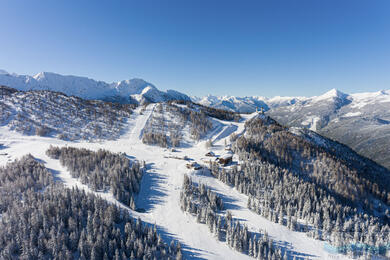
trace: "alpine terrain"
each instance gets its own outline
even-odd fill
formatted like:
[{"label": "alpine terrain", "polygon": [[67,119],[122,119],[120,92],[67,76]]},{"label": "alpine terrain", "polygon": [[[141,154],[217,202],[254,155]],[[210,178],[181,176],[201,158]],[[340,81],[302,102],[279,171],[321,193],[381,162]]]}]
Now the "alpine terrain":
[{"label": "alpine terrain", "polygon": [[194,99],[175,91],[160,91],[150,83],[137,79],[108,84],[87,78],[46,73],[28,77],[2,72],[0,76],[0,192],[0,259],[354,259],[388,259],[390,254],[390,172],[388,168],[389,144],[386,138],[389,132],[388,91],[349,95],[333,90],[321,96],[309,98],[220,98],[209,96],[203,99]]},{"label": "alpine terrain", "polygon": [[192,100],[201,104],[217,108],[243,113],[252,113],[263,108],[266,113],[280,123],[287,126],[300,127],[307,128],[329,138],[340,142],[349,146],[360,154],[377,162],[390,169],[390,96],[390,90],[385,90],[377,92],[346,94],[333,88],[322,95],[313,97],[281,97],[267,98],[258,96],[241,98],[229,96],[225,97],[207,96],[203,98],[192,97]]}]

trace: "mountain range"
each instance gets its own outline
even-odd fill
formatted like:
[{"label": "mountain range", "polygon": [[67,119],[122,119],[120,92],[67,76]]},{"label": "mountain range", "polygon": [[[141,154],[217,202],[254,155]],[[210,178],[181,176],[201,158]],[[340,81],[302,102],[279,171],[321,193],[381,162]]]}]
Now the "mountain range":
[{"label": "mountain range", "polygon": [[172,100],[191,100],[188,96],[174,90],[160,91],[152,84],[141,79],[136,78],[117,82],[109,83],[94,80],[86,77],[72,76],[67,76],[49,72],[42,72],[33,76],[12,74],[0,69],[0,85],[2,85],[24,91],[31,90],[48,90],[60,92],[70,96],[76,96],[85,99],[94,99],[112,101],[123,103],[133,103],[142,104],[150,102],[160,102]]},{"label": "mountain range", "polygon": [[335,89],[333,89],[319,96],[309,97],[281,97],[267,98],[258,96],[238,98],[230,96],[218,97],[210,95],[202,98],[192,98],[195,102],[216,108],[245,113],[253,112],[262,108],[270,116],[283,125],[297,127],[304,127],[347,145],[359,153],[389,168],[390,166],[390,90],[384,90],[376,92],[349,94],[344,93]]},{"label": "mountain range", "polygon": [[20,90],[49,90],[61,92],[71,96],[76,96],[86,99],[95,99],[125,103],[143,104],[176,100],[192,101],[210,107],[241,113],[250,113],[262,109],[269,115],[280,123],[287,126],[306,128],[349,146],[359,153],[385,166],[390,169],[390,90],[384,90],[376,92],[349,94],[333,89],[319,96],[309,97],[283,97],[279,96],[271,98],[259,96],[242,97],[228,96],[216,96],[210,95],[203,97],[190,97],[185,94],[172,90],[163,91],[159,90],[152,84],[140,79],[133,79],[110,83],[77,76],[65,76],[58,74],[46,72],[39,73],[33,76],[12,74],[0,69],[0,84]]}]

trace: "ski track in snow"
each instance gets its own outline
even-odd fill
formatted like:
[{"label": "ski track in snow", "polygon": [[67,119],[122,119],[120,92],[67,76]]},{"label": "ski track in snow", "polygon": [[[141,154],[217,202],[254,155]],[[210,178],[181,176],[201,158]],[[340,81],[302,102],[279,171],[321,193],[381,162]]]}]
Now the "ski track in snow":
[{"label": "ski track in snow", "polygon": [[[30,153],[36,158],[40,160],[52,171],[55,178],[61,181],[68,187],[77,187],[93,193],[129,211],[132,216],[139,217],[144,221],[151,224],[156,224],[164,240],[169,243],[173,238],[181,242],[183,250],[183,254],[186,259],[253,259],[228,247],[226,243],[217,241],[209,231],[207,225],[197,223],[195,217],[187,213],[181,211],[179,202],[184,173],[190,175],[194,181],[204,183],[221,195],[227,210],[231,211],[233,216],[248,226],[250,231],[257,232],[261,229],[266,230],[272,239],[298,257],[306,259],[346,259],[344,255],[332,255],[325,251],[324,242],[309,238],[304,233],[291,231],[285,227],[272,222],[254,213],[247,208],[247,196],[242,194],[211,176],[206,172],[189,170],[185,167],[186,161],[165,157],[170,155],[181,156],[185,155],[199,163],[205,158],[204,154],[208,151],[205,147],[205,140],[199,142],[188,148],[179,148],[177,152],[155,146],[144,145],[141,140],[142,131],[155,106],[151,104],[141,113],[141,107],[136,109],[129,120],[127,129],[117,141],[104,141],[99,143],[77,142],[68,142],[52,138],[32,136],[24,136],[18,133],[9,131],[6,127],[0,128],[0,143],[4,144],[5,148],[1,150],[0,165],[4,165],[8,162]],[[97,150],[101,148],[116,152],[125,152],[128,158],[146,162],[147,170],[141,182],[141,189],[136,202],[137,207],[145,209],[146,213],[139,213],[116,201],[110,192],[94,192],[75,178],[56,160],[50,158],[44,153],[51,145],[81,147],[93,150]],[[238,123],[216,120],[220,125],[207,137],[214,141],[213,151],[217,154],[223,153],[225,140],[229,143],[229,135],[234,132],[239,135],[244,132],[244,120]],[[249,115],[243,115],[244,119],[249,119],[257,114],[253,113]]]}]

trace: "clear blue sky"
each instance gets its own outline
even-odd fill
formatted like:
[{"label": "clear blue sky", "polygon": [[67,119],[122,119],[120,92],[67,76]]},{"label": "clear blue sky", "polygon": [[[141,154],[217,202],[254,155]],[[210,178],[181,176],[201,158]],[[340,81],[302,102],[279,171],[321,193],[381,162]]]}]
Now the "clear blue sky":
[{"label": "clear blue sky", "polygon": [[62,1],[0,0],[0,68],[20,74],[33,74],[43,71],[85,76],[110,82],[137,77],[143,78],[162,89],[175,89],[191,95],[261,95],[265,96],[284,95],[317,95],[333,88],[349,93],[390,89],[390,0],[316,0],[220,1],[204,0],[116,1]]}]

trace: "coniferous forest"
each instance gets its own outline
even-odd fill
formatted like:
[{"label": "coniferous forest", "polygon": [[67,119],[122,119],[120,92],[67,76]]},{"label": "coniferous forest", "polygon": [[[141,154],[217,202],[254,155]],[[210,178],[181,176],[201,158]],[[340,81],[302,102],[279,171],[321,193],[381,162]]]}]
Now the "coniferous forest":
[{"label": "coniferous forest", "polygon": [[124,154],[117,154],[104,150],[99,150],[95,152],[85,149],[81,149],[70,147],[50,147],[46,152],[51,158],[58,159],[63,166],[67,167],[73,178],[78,178],[83,184],[87,184],[93,191],[104,191],[109,190],[117,200],[134,209],[136,209],[135,200],[134,201],[135,195],[139,192],[141,179],[145,169],[136,161],[130,161]]},{"label": "coniferous forest", "polygon": [[155,226],[145,224],[141,220],[130,217],[129,212],[118,207],[92,194],[77,189],[66,189],[59,183],[54,183],[52,175],[44,166],[29,155],[0,169],[0,259],[175,259],[181,259],[181,246],[177,243],[173,243],[169,246],[163,242]]}]

